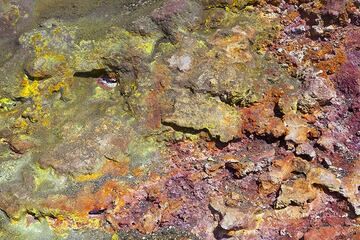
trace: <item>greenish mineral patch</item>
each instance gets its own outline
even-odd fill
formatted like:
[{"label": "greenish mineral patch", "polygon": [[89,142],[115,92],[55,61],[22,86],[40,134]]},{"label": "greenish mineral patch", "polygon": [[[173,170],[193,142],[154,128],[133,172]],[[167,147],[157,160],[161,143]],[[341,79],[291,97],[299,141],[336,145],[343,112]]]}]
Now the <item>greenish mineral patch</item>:
[{"label": "greenish mineral patch", "polygon": [[0,99],[0,111],[3,112],[9,111],[16,106],[16,102],[8,98],[4,98]]},{"label": "greenish mineral patch", "polygon": [[239,112],[234,108],[222,102],[218,99],[204,95],[196,94],[192,94],[188,92],[177,94],[174,97],[174,109],[172,113],[163,118],[163,122],[176,125],[176,126],[188,128],[196,130],[203,130],[208,131],[214,137],[219,137],[222,142],[227,142],[238,136],[241,125],[241,118]]}]

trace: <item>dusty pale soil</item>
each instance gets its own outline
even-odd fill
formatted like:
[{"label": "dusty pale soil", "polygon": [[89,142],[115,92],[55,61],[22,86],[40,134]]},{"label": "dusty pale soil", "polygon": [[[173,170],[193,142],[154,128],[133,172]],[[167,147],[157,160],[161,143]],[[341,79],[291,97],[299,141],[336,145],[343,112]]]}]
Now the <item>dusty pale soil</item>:
[{"label": "dusty pale soil", "polygon": [[360,120],[360,2],[356,0],[167,0],[117,1],[89,0],[36,0],[32,1],[0,0],[0,239],[270,239],[335,239],[360,239]]}]

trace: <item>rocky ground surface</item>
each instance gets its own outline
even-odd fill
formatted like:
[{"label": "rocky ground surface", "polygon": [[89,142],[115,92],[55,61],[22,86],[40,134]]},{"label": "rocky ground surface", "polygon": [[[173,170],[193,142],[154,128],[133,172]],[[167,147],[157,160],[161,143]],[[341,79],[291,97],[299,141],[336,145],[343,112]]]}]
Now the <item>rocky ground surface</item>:
[{"label": "rocky ground surface", "polygon": [[36,0],[32,1],[0,0],[0,239],[203,239],[207,240],[218,239],[305,239],[360,239],[360,10],[359,0],[148,0]]}]

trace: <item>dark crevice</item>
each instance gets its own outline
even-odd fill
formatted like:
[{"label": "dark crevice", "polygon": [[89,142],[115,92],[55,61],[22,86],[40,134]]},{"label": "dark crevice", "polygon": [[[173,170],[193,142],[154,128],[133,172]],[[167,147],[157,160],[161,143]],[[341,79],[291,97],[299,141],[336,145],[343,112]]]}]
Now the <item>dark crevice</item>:
[{"label": "dark crevice", "polygon": [[107,74],[106,70],[104,69],[94,69],[94,70],[86,72],[76,72],[74,75],[74,77],[85,78],[98,78]]},{"label": "dark crevice", "polygon": [[154,59],[159,50],[160,44],[165,43],[171,43],[171,39],[167,36],[162,36],[164,37],[159,38],[155,43],[153,51],[151,54],[150,59]]},{"label": "dark crevice", "polygon": [[[9,222],[10,220],[10,216],[9,215],[5,210],[1,209],[0,210],[0,215],[4,215],[2,217],[3,219],[0,218],[0,227],[1,225],[1,221],[5,220],[5,221]],[[4,219],[5,218],[7,219]]]},{"label": "dark crevice", "polygon": [[310,156],[306,154],[296,154],[296,156],[301,158],[309,162],[313,160],[314,159]]},{"label": "dark crevice", "polygon": [[294,179],[295,180],[301,178],[305,179],[306,178],[306,174],[305,174],[302,172],[295,170],[291,172],[291,173],[295,175],[290,179]]},{"label": "dark crevice", "polygon": [[221,142],[218,136],[214,137],[213,134],[212,136],[208,129],[204,128],[205,129],[196,129],[189,127],[185,127],[177,125],[178,124],[162,121],[161,123],[165,126],[171,127],[172,128],[176,131],[189,134],[196,135],[202,133],[206,133],[210,141],[213,141],[218,149],[222,149],[226,147],[229,143],[238,141],[237,140],[237,139],[232,140],[228,142]]},{"label": "dark crevice", "polygon": [[229,144],[237,141],[237,139],[232,140],[228,142],[221,142],[221,141],[217,139],[215,142],[215,146],[219,149],[221,150],[229,145]]},{"label": "dark crevice", "polygon": [[39,221],[41,217],[45,217],[41,215],[43,214],[41,214],[39,215],[29,210],[26,211],[27,214],[32,216],[35,220]]},{"label": "dark crevice", "polygon": [[317,183],[313,184],[314,187],[320,189],[325,193],[339,200],[346,201],[347,201],[346,197],[345,197],[341,194],[338,192],[330,191],[326,186],[319,184],[315,184]]},{"label": "dark crevice", "polygon": [[213,232],[215,239],[219,240],[222,239],[228,239],[232,237],[228,235],[226,230],[225,230],[219,226],[217,226],[214,230]]},{"label": "dark crevice", "polygon": [[[275,199],[278,199],[281,193],[282,193],[281,188],[280,186],[275,193],[272,193],[275,195]],[[269,205],[274,209],[281,209],[276,206],[277,200],[275,201],[271,204]]]},{"label": "dark crevice", "polygon": [[245,131],[245,136],[249,139],[253,139],[262,140],[266,142],[268,144],[278,143],[280,144],[279,148],[282,144],[285,148],[286,141],[285,143],[284,137],[285,138],[284,136],[278,137],[276,137],[270,134],[264,134],[260,135],[255,133],[250,133],[252,132]]},{"label": "dark crevice", "polygon": [[[286,206],[282,208],[286,208],[290,206],[293,207],[300,207],[298,206],[303,207],[304,205],[304,203],[299,203],[293,200],[290,200],[290,203]],[[307,198],[306,203],[309,203],[313,200],[308,199]]]},{"label": "dark crevice", "polygon": [[320,163],[325,169],[329,169],[329,168],[331,165],[332,164],[325,159],[323,159]]},{"label": "dark crevice", "polygon": [[330,12],[326,12],[321,15],[323,16],[321,16],[324,23],[324,26],[337,25],[341,25],[341,23],[339,19],[340,16],[336,16],[336,14]]},{"label": "dark crevice", "polygon": [[89,215],[100,215],[104,213],[105,213],[106,209],[93,209],[95,210],[91,210],[89,213]]},{"label": "dark crevice", "polygon": [[15,102],[19,102],[24,104],[25,103],[29,103],[33,104],[33,101],[31,97],[15,97],[11,100],[17,101]]},{"label": "dark crevice", "polygon": [[275,117],[277,117],[281,119],[282,119],[285,114],[282,112],[280,107],[278,103],[276,103],[274,109],[274,113]]},{"label": "dark crevice", "polygon": [[326,147],[323,146],[317,143],[315,143],[314,146],[314,148],[317,148],[322,151],[325,152],[327,151]]},{"label": "dark crevice", "polygon": [[[225,239],[229,238],[229,237],[226,230],[224,230],[219,224],[213,231],[214,238],[217,239]],[[216,219],[221,219],[222,217],[220,212],[211,206],[211,204],[208,205],[210,206],[208,206],[211,213]]]},{"label": "dark crevice", "polygon": [[211,136],[211,135],[208,129],[195,129],[190,127],[186,127],[180,126],[174,123],[162,121],[161,123],[165,126],[168,126],[172,128],[176,131],[185,133],[192,134],[194,135],[199,134],[203,132],[207,133],[209,136],[210,138]]},{"label": "dark crevice", "polygon": [[117,227],[112,224],[110,220],[106,219],[105,221],[111,228],[114,232],[118,229]]}]

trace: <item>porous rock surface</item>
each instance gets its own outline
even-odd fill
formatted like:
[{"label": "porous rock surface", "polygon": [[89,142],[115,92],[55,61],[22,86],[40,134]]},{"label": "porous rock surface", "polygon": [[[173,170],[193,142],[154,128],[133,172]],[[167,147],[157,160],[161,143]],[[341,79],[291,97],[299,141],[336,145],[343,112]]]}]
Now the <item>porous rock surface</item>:
[{"label": "porous rock surface", "polygon": [[272,0],[159,0],[83,1],[56,0],[12,1],[0,0],[0,239],[292,239],[360,239],[360,67],[360,3],[355,0],[322,1]]}]

